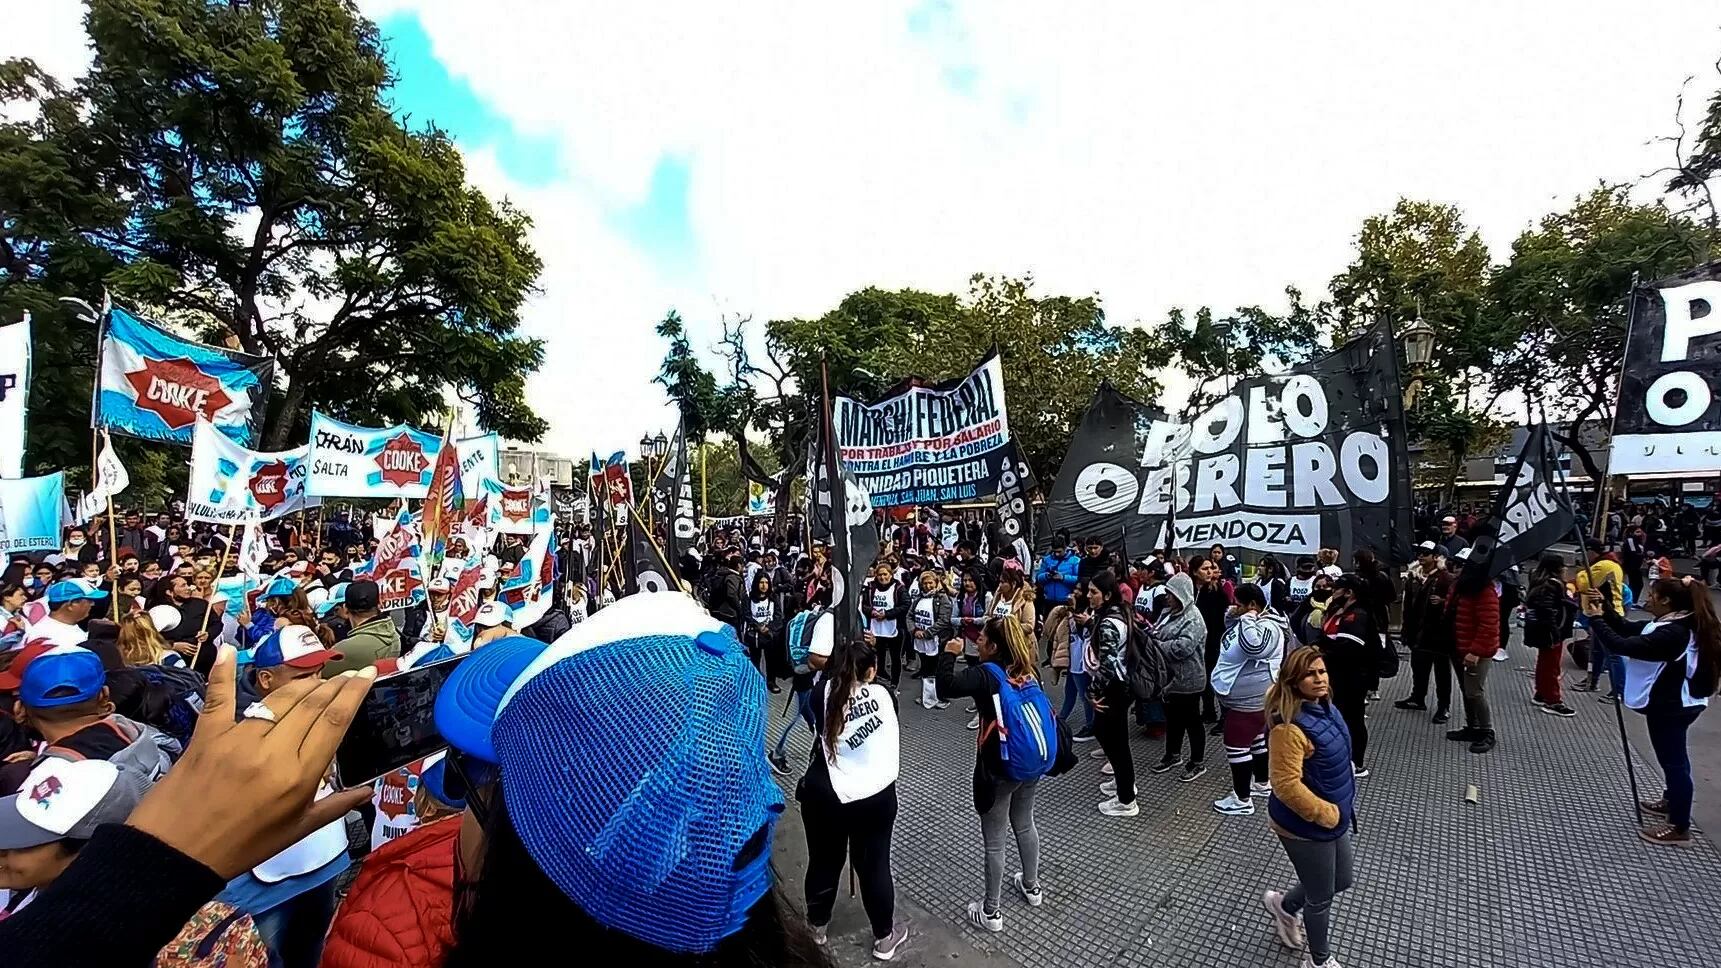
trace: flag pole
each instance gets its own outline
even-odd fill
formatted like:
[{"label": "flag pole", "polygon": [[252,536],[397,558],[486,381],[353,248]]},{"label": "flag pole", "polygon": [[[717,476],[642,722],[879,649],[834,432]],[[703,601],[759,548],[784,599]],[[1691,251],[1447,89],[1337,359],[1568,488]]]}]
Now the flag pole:
[{"label": "flag pole", "polygon": [[[1637,822],[1640,828],[1644,822],[1641,796],[1623,713],[1623,695],[1611,703],[1615,709],[1617,726],[1628,777],[1632,802]],[[1574,536],[1578,539],[1577,557],[1588,578],[1594,579],[1587,562],[1587,538],[1574,518],[1573,525]],[[1559,474],[1559,481],[1562,493],[1568,505],[1574,507],[1564,471]],[[1545,435],[1547,423],[1544,403],[1538,397],[1537,404]],[[1590,637],[1591,650],[1601,647],[1593,633]],[[1570,431],[1574,440],[1579,429],[1575,424]],[[1635,305],[1636,277],[1634,273],[1633,300]],[[1606,621],[1601,616],[1590,621]]]},{"label": "flag pole", "polygon": [[[229,527],[228,538],[223,551],[215,578],[211,585],[211,590],[224,574],[233,550],[239,526],[236,522]],[[198,638],[194,640],[193,650],[187,661],[187,668],[194,668],[203,643],[202,638],[206,634],[211,608],[210,604],[206,599],[206,605],[198,631]]]},{"label": "flag pole", "polygon": [[1621,362],[1616,382],[1616,399],[1613,416],[1610,422],[1608,455],[1603,472],[1603,479],[1598,484],[1599,491],[1595,527],[1597,537],[1605,543],[1607,539],[1606,521],[1610,509],[1613,456],[1615,452],[1614,437],[1617,426],[1619,397],[1623,390],[1623,379],[1628,358],[1631,335],[1635,324],[1635,313],[1641,272],[1633,270],[1627,301],[1628,307],[1627,324],[1621,352]]}]

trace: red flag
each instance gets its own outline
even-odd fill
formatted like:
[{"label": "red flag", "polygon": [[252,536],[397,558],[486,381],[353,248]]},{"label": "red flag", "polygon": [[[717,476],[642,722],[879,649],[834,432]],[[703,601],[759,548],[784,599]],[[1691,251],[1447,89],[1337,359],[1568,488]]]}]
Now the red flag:
[{"label": "red flag", "polygon": [[437,458],[423,508],[423,546],[433,569],[439,565],[445,552],[446,542],[461,509],[462,500],[458,448],[446,432]]}]

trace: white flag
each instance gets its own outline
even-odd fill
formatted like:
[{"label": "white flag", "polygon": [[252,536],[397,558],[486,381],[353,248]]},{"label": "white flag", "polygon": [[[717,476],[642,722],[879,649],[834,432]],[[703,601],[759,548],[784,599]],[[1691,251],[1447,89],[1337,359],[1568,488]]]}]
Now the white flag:
[{"label": "white flag", "polygon": [[238,555],[237,564],[241,574],[248,576],[258,576],[269,551],[264,533],[259,523],[246,524]]},{"label": "white flag", "polygon": [[102,434],[103,444],[96,463],[97,477],[95,487],[79,501],[78,522],[86,522],[98,514],[111,498],[124,491],[129,485],[129,475],[113,449],[109,435],[104,430]]},{"label": "white flag", "polygon": [[31,367],[30,313],[25,312],[21,322],[0,328],[0,477],[20,479],[24,460],[27,404]]}]

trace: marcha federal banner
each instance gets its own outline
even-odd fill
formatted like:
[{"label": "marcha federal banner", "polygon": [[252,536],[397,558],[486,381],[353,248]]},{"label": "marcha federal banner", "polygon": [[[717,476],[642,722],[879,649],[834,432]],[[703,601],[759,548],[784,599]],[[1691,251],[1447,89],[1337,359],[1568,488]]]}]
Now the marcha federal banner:
[{"label": "marcha federal banner", "polygon": [[1190,421],[1182,423],[1103,384],[1076,431],[1049,500],[1047,527],[1067,531],[1079,542],[1091,537],[1136,552],[1167,547],[1167,527],[1175,549],[1205,549],[1216,543],[1289,557],[1336,547],[1347,560],[1354,549],[1370,548],[1384,560],[1404,560],[1410,554],[1409,485],[1401,398],[1392,333],[1384,323],[1329,354],[1283,375],[1248,376]]},{"label": "marcha federal banner", "polygon": [[844,465],[871,496],[872,507],[879,509],[914,504],[942,504],[994,496],[1007,461],[1006,446],[1011,442],[1001,361],[995,348],[971,373],[961,378],[927,386],[913,379],[870,406],[843,395],[832,398],[834,429]]},{"label": "marcha federal banner", "polygon": [[1611,446],[1611,472],[1617,475],[1676,472],[1708,472],[1721,470],[1721,333],[1721,261],[1681,275],[1639,287],[1633,293],[1623,372]]}]

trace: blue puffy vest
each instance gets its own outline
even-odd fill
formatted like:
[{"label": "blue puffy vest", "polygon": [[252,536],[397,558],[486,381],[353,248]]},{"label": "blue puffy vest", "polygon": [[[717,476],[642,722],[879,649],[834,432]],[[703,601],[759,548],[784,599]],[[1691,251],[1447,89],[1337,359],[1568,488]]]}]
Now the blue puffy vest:
[{"label": "blue puffy vest", "polygon": [[1352,769],[1350,733],[1342,717],[1329,703],[1304,703],[1294,721],[1310,740],[1314,748],[1313,754],[1303,764],[1303,781],[1315,795],[1338,806],[1341,816],[1337,828],[1328,829],[1307,821],[1279,800],[1276,794],[1269,798],[1268,815],[1281,829],[1299,838],[1314,841],[1334,841],[1352,828],[1355,785]]}]

